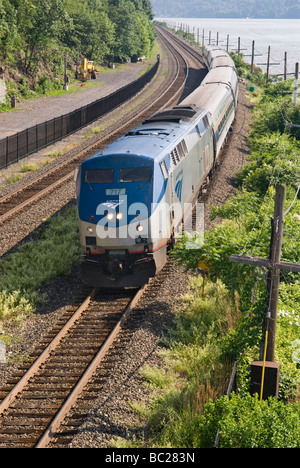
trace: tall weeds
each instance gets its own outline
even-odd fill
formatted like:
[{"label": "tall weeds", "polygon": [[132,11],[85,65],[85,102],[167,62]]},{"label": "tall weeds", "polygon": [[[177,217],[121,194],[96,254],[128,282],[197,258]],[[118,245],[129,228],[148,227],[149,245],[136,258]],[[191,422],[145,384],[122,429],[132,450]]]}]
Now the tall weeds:
[{"label": "tall weeds", "polygon": [[75,208],[69,208],[58,216],[51,219],[39,230],[37,239],[22,245],[13,253],[6,256],[0,260],[0,329],[4,322],[16,322],[33,313],[38,302],[43,299],[38,292],[41,286],[52,279],[69,273],[72,266],[80,261],[80,250],[77,217]]}]

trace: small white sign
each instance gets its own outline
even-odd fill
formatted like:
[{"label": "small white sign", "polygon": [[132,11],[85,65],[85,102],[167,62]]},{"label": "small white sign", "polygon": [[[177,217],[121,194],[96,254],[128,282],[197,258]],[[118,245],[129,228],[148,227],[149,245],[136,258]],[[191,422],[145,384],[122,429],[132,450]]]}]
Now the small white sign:
[{"label": "small white sign", "polygon": [[7,89],[5,83],[1,78],[0,80],[0,104],[2,104],[6,102],[6,97]]},{"label": "small white sign", "polygon": [[0,340],[0,364],[5,364],[6,362],[6,343],[5,345],[4,341]]}]

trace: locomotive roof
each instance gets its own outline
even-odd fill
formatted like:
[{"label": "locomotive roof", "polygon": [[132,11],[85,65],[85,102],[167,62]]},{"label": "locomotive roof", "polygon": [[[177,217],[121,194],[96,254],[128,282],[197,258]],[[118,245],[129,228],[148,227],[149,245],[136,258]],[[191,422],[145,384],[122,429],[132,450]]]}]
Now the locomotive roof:
[{"label": "locomotive roof", "polygon": [[153,159],[161,159],[165,154],[166,150],[171,151],[176,144],[183,138],[185,131],[189,131],[191,125],[197,117],[206,112],[202,110],[192,105],[193,106],[176,106],[172,108],[161,111],[151,117],[142,124],[136,127],[120,138],[90,158],[91,159],[102,156],[117,155],[139,155]]}]

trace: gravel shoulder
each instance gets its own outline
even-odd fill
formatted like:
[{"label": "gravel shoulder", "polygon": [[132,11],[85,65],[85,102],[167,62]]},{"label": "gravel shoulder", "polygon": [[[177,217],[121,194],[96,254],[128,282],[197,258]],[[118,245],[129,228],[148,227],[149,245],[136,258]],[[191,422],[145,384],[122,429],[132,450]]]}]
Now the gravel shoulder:
[{"label": "gravel shoulder", "polygon": [[79,108],[89,104],[110,94],[124,86],[136,80],[142,74],[147,71],[150,64],[149,62],[139,62],[135,64],[128,63],[116,66],[114,70],[103,72],[100,71],[97,75],[97,79],[88,83],[92,85],[90,89],[78,83],[76,92],[66,92],[66,94],[52,97],[52,96],[36,98],[17,103],[17,107],[11,112],[0,114],[0,140],[5,137],[16,133],[43,122],[73,111]]},{"label": "gravel shoulder", "polygon": [[[164,279],[158,293],[141,300],[136,309],[139,313],[143,310],[143,320],[136,325],[136,329],[131,336],[123,353],[115,363],[111,373],[111,377],[105,386],[89,418],[80,428],[78,433],[73,439],[70,448],[110,448],[118,436],[118,444],[126,441],[143,439],[147,432],[147,424],[134,409],[135,406],[148,407],[156,394],[146,384],[139,370],[145,365],[162,368],[163,364],[160,353],[163,349],[161,338],[168,328],[172,325],[175,311],[182,307],[181,296],[186,293],[188,287],[190,275],[174,264]],[[236,190],[235,175],[247,161],[247,138],[251,116],[251,109],[244,85],[241,82],[241,93],[239,105],[234,131],[222,155],[222,161],[207,191],[200,200],[205,204],[205,229],[211,229],[218,221],[211,222],[209,218],[212,205],[220,206],[229,198],[233,196]],[[131,319],[126,327],[135,327],[134,310]]]}]

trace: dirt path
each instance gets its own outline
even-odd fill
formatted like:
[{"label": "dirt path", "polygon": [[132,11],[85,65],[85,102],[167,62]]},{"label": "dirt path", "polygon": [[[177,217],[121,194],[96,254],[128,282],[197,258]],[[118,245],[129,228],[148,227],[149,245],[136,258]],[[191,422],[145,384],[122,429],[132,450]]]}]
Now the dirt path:
[{"label": "dirt path", "polygon": [[112,93],[118,89],[136,80],[139,76],[145,72],[151,64],[150,62],[139,62],[135,64],[126,64],[117,66],[115,70],[97,74],[97,80],[93,81],[91,89],[83,86],[78,83],[77,91],[72,93],[67,92],[63,95],[52,97],[43,97],[27,100],[21,103],[18,102],[15,111],[0,114],[0,140],[8,136],[40,123],[73,111],[81,107],[89,104],[99,99]]}]

